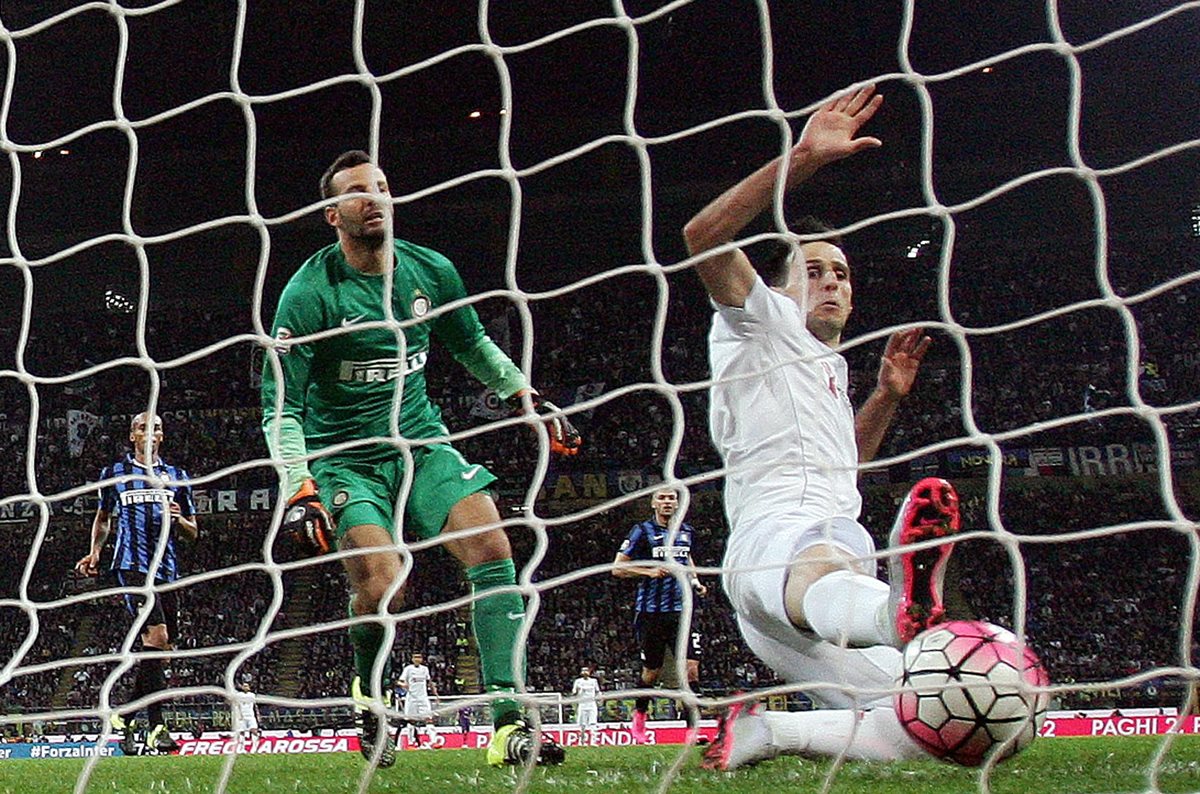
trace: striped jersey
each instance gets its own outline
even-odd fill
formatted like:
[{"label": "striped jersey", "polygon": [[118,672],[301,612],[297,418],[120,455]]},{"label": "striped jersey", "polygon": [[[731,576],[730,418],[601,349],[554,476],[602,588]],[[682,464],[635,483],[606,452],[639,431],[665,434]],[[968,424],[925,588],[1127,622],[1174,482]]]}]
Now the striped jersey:
[{"label": "striped jersey", "polygon": [[[688,524],[681,524],[670,546],[671,534],[669,529],[650,519],[635,525],[619,549],[621,553],[636,561],[657,562],[676,562],[682,565],[688,564],[695,529]],[[672,575],[657,578],[639,577],[634,609],[639,612],[680,612],[683,607],[682,587],[678,578]]]},{"label": "striped jersey", "polygon": [[[174,581],[178,576],[177,562],[173,532],[168,530],[164,535],[164,521],[170,522],[170,502],[178,502],[182,516],[189,517],[196,513],[186,471],[159,460],[154,463],[152,472],[129,453],[124,458],[103,469],[100,475],[101,481],[117,477],[131,477],[104,486],[99,490],[100,509],[110,514],[115,528],[114,550],[111,565],[111,569],[148,573],[160,539],[165,539],[166,546],[155,577],[157,581]],[[167,481],[159,484],[147,478],[148,473]]]}]

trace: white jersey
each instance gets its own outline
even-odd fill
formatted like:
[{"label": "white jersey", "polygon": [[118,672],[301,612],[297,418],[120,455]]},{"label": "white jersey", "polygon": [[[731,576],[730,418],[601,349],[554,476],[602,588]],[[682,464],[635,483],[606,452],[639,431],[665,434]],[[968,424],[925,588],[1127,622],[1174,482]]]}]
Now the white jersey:
[{"label": "white jersey", "polygon": [[725,505],[732,529],[731,541],[737,538],[739,529],[754,524],[766,517],[791,516],[815,522],[838,516],[857,520],[862,502],[857,487],[857,449],[853,409],[848,396],[848,368],[844,358],[806,329],[804,312],[793,300],[770,289],[757,277],[742,309],[718,305],[709,336],[710,359],[714,382],[710,397],[710,432],[729,470],[725,477]]},{"label": "white jersey", "polygon": [[595,705],[595,700],[600,693],[600,688],[598,680],[593,677],[579,677],[573,682],[572,692],[572,696],[582,696],[584,699],[580,701],[580,706]]},{"label": "white jersey", "polygon": [[429,690],[430,672],[428,666],[408,664],[401,671],[400,682],[407,692],[407,698],[418,700],[427,700],[429,696]]},{"label": "white jersey", "polygon": [[234,706],[235,728],[242,730],[256,730],[258,726],[255,697],[253,693],[243,692],[237,692],[233,694]]}]

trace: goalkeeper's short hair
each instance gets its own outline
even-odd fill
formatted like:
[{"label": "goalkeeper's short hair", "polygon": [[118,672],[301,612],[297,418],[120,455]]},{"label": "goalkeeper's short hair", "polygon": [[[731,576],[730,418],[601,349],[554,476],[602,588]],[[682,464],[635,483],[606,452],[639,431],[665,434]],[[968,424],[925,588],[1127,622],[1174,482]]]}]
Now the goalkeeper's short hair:
[{"label": "goalkeeper's short hair", "polygon": [[[768,286],[781,287],[787,283],[789,258],[794,248],[794,243],[790,241],[778,240],[772,243],[765,256],[754,267]],[[821,241],[827,242],[841,249],[844,247],[842,239],[827,222],[810,215],[806,215],[789,221],[788,228],[792,234],[809,236],[817,235]]]},{"label": "goalkeeper's short hair", "polygon": [[320,180],[320,190],[321,198],[326,199],[333,198],[332,181],[335,175],[341,171],[361,165],[374,162],[369,154],[362,150],[355,149],[344,152],[336,158],[323,174]]}]

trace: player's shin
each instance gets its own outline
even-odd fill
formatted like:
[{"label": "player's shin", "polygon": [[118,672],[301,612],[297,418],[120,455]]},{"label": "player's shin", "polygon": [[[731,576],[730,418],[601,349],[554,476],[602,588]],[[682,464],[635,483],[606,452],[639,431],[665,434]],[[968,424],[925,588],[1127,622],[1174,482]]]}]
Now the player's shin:
[{"label": "player's shin", "polygon": [[[135,682],[134,698],[137,699],[166,689],[166,682],[162,660],[158,658],[141,659],[138,664]],[[147,708],[149,723],[152,728],[162,722],[162,705],[160,700],[154,700]]]},{"label": "player's shin", "polygon": [[906,734],[891,708],[884,707],[865,711],[847,710],[819,710],[804,712],[783,712],[765,711],[761,713],[770,729],[771,742],[781,753],[830,757],[844,755],[847,759],[887,761],[921,758],[926,755]]},{"label": "player's shin", "polygon": [[835,571],[819,578],[809,586],[803,597],[804,616],[809,626],[821,639],[841,646],[862,647],[884,644],[894,644],[894,630],[891,625],[893,615],[889,609],[889,586],[873,577],[847,571]]},{"label": "player's shin", "polygon": [[[378,622],[358,623],[350,627],[349,632],[354,656],[355,672],[359,679],[363,694],[369,697],[381,697],[382,693],[375,688],[373,674],[375,663],[380,654],[384,636],[384,628]],[[384,666],[380,680],[383,688],[387,688],[390,681],[390,654],[385,654]]]},{"label": "player's shin", "polygon": [[[473,606],[473,627],[479,650],[485,692],[515,692],[516,676],[513,664],[513,650],[517,646],[525,612],[523,597],[517,592],[502,592],[486,595],[489,591],[516,584],[515,567],[511,558],[478,564],[467,569],[466,573],[477,599]],[[499,726],[519,715],[519,704],[514,698],[500,698],[492,702],[493,723]]]}]

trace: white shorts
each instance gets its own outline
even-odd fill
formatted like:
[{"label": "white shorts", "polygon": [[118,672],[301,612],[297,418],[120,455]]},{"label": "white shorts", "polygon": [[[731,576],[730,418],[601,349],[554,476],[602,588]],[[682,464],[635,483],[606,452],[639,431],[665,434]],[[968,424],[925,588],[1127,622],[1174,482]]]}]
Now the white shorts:
[{"label": "white shorts", "polygon": [[430,698],[418,698],[411,696],[406,696],[404,700],[404,705],[403,716],[406,718],[420,718],[432,716],[432,708]]},{"label": "white shorts", "polygon": [[[875,577],[874,540],[857,521],[842,517],[824,520],[814,524],[812,517],[780,516],[759,520],[731,535],[724,561],[723,587],[737,614],[738,625],[750,649],[786,682],[815,684],[803,690],[818,704],[833,708],[865,708],[890,703],[891,696],[882,692],[892,687],[901,667],[901,652],[893,647],[846,648],[824,641],[811,632],[796,628],[787,615],[783,597],[790,563],[801,552],[816,545],[829,544],[859,558],[854,567],[855,572]],[[857,693],[864,688],[875,693]]]},{"label": "white shorts", "polygon": [[581,726],[593,726],[597,723],[598,713],[598,708],[596,704],[581,704],[577,706],[576,715],[576,723]]}]

